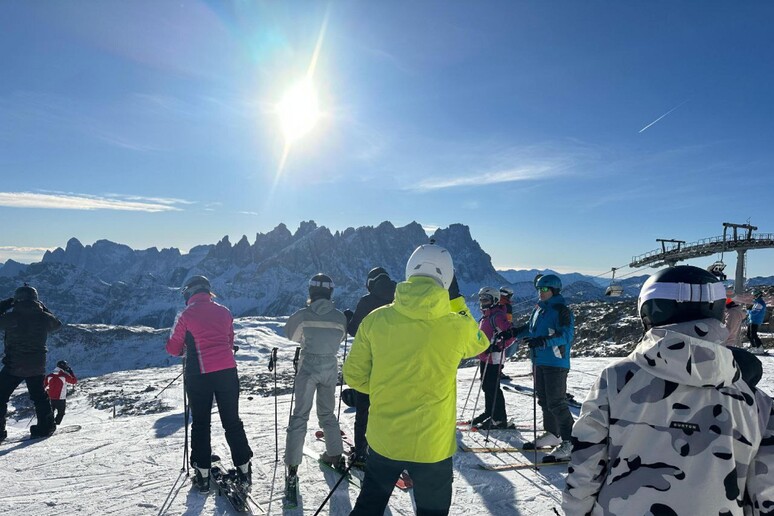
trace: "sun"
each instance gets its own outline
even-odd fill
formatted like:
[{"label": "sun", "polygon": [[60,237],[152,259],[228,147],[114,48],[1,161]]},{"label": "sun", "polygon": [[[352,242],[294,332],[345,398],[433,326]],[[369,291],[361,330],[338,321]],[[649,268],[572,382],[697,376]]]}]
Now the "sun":
[{"label": "sun", "polygon": [[294,142],[301,138],[314,128],[320,116],[317,94],[310,79],[306,78],[290,88],[285,94],[277,107],[280,123],[287,143]]}]

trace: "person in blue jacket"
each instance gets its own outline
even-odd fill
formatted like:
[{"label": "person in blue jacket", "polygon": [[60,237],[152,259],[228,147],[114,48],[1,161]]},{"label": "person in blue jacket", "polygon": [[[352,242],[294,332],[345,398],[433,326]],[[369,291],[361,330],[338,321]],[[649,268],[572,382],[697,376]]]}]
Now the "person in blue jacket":
[{"label": "person in blue jacket", "polygon": [[533,310],[527,325],[515,329],[516,335],[529,347],[534,369],[535,390],[539,404],[542,410],[544,433],[531,442],[525,443],[524,449],[554,447],[542,461],[547,462],[569,459],[572,447],[570,440],[574,421],[567,404],[566,391],[567,376],[570,368],[570,351],[574,336],[574,316],[560,293],[562,286],[560,278],[552,273],[540,277],[535,284],[539,297],[539,302]]},{"label": "person in blue jacket", "polygon": [[759,326],[764,322],[766,311],[766,304],[763,298],[763,293],[760,289],[753,292],[754,300],[748,315],[749,322],[747,334],[750,341],[751,352],[757,354],[765,353],[763,348],[761,339],[758,335]]}]

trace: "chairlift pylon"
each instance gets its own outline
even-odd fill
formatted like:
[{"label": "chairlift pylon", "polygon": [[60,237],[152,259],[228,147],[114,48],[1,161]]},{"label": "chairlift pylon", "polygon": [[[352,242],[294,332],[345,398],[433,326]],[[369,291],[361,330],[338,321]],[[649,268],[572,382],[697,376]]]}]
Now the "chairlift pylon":
[{"label": "chairlift pylon", "polygon": [[610,285],[606,288],[605,292],[605,296],[614,297],[620,297],[623,293],[623,286],[615,282],[615,273],[616,269],[614,266],[612,269],[612,277]]}]

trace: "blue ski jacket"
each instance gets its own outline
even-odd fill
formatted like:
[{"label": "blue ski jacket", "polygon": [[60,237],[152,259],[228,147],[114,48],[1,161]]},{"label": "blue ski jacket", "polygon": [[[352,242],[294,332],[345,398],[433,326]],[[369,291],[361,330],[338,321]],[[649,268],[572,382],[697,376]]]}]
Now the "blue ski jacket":
[{"label": "blue ski jacket", "polygon": [[764,322],[766,310],[766,304],[762,297],[759,297],[754,300],[752,307],[749,312],[749,322],[752,324],[756,324],[760,325]]},{"label": "blue ski jacket", "polygon": [[528,328],[520,333],[517,337],[547,337],[547,345],[542,348],[536,348],[532,357],[535,366],[549,366],[570,369],[570,351],[574,335],[574,316],[566,305],[563,295],[557,294],[546,300],[538,302],[531,315],[529,321]]}]

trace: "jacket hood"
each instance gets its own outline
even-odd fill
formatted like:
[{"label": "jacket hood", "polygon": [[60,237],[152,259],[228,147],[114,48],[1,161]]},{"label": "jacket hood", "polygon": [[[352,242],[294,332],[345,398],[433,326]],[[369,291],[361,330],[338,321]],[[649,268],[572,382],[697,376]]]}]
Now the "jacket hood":
[{"label": "jacket hood", "polygon": [[399,283],[396,288],[394,307],[398,312],[407,317],[420,320],[432,320],[447,316],[451,311],[448,291],[438,284],[436,280],[427,277],[413,276],[406,281]]},{"label": "jacket hood", "polygon": [[567,304],[564,298],[561,294],[556,294],[544,301],[539,301],[538,304],[542,309],[553,304]]},{"label": "jacket hood", "polygon": [[740,377],[732,352],[723,345],[728,334],[721,322],[714,319],[703,319],[652,328],[645,335],[630,356],[644,370],[659,378],[675,383],[697,387],[717,387],[730,385]]},{"label": "jacket hood", "polygon": [[374,282],[369,292],[378,298],[391,303],[394,299],[396,287],[396,282],[389,278],[385,277]]},{"label": "jacket hood", "polygon": [[190,297],[186,303],[186,306],[190,305],[196,302],[208,301],[212,301],[214,295],[209,292],[202,291],[204,292],[199,292],[194,294]]},{"label": "jacket hood", "polygon": [[316,314],[323,315],[328,313],[335,309],[333,301],[327,299],[321,298],[323,299],[318,299],[309,304],[309,309]]}]

